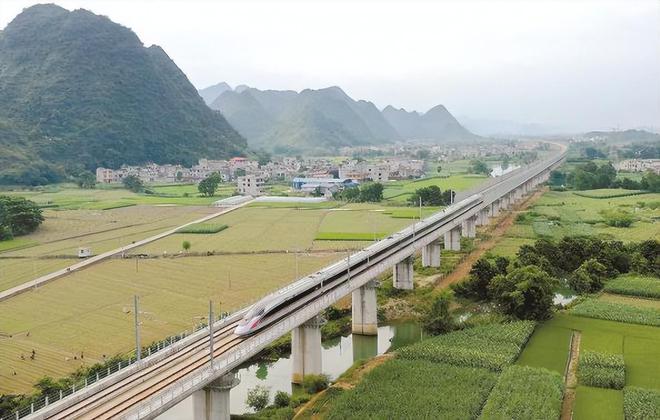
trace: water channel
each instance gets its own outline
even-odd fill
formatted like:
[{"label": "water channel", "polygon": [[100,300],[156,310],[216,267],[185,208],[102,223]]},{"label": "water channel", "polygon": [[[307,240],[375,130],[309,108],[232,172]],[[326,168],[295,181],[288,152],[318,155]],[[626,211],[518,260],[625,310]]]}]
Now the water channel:
[{"label": "water channel", "polygon": [[[418,324],[411,322],[404,322],[378,327],[378,336],[368,336],[350,335],[329,340],[322,342],[323,372],[329,375],[333,380],[349,368],[357,360],[370,358],[411,343],[419,341],[423,338],[423,331]],[[269,388],[272,396],[278,391],[293,392],[293,386],[291,382],[292,362],[289,355],[272,362],[264,362],[249,364],[240,368],[237,373],[241,380],[240,384],[231,390],[231,414],[242,414],[251,410],[245,404],[248,390],[258,385],[263,385]],[[191,398],[188,398],[157,418],[159,420],[193,420]]]}]

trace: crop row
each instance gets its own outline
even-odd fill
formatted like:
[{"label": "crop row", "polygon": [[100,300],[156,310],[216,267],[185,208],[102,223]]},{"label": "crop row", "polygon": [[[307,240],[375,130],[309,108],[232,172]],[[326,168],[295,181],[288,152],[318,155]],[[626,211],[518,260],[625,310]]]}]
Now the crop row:
[{"label": "crop row", "polygon": [[200,234],[212,234],[217,233],[224,230],[229,227],[225,224],[201,223],[196,223],[182,228],[176,231],[177,233]]},{"label": "crop row", "polygon": [[533,419],[556,419],[560,416],[564,385],[561,375],[543,368],[536,368],[525,366],[513,365],[504,369],[490,395],[480,417],[482,419],[510,419],[514,420]]},{"label": "crop row", "polygon": [[650,277],[628,276],[621,276],[606,283],[604,290],[611,293],[652,298],[660,298],[660,279]]},{"label": "crop row", "polygon": [[590,351],[584,351],[580,354],[578,368],[578,378],[580,383],[584,385],[605,388],[622,389],[625,384],[625,366],[623,356],[616,354],[608,354]]},{"label": "crop row", "polygon": [[622,322],[656,326],[660,326],[660,310],[655,308],[645,307],[637,307],[629,305],[593,299],[589,299],[573,307],[571,313],[578,316]]},{"label": "crop row", "polygon": [[485,368],[493,370],[500,370],[516,358],[527,341],[534,329],[535,324],[530,321],[519,321],[505,324],[486,325],[450,333],[431,338],[417,344],[405,347],[399,350],[399,358],[411,360],[426,360],[460,366]]},{"label": "crop row", "polygon": [[496,381],[498,375],[486,369],[460,367],[420,360],[406,360],[394,359],[376,368],[364,376],[360,382],[353,390],[343,393],[332,407],[332,411],[327,418],[331,420],[358,419],[408,419],[412,418],[429,419],[460,419],[477,418],[483,404]]},{"label": "crop row", "polygon": [[624,414],[626,420],[637,420],[660,419],[660,391],[651,389],[647,389],[635,387],[625,387],[623,392],[624,396]]},{"label": "crop row", "polygon": [[648,194],[650,191],[638,190],[625,190],[617,191],[607,190],[601,193],[596,190],[588,192],[573,192],[573,194],[581,197],[599,199],[605,199],[623,197],[639,195]]}]

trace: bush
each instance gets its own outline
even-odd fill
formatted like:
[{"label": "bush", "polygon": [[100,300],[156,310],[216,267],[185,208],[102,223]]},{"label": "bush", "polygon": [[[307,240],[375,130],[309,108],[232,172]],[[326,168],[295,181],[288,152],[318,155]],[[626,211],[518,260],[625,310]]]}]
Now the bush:
[{"label": "bush", "polygon": [[491,393],[481,414],[480,419],[510,419],[514,420],[539,419],[558,419],[560,415],[564,388],[562,377],[557,373],[541,368],[514,365],[505,369],[502,373]]},{"label": "bush", "polygon": [[274,405],[277,407],[286,407],[290,405],[291,399],[290,395],[287,392],[283,391],[277,391],[274,397]]},{"label": "bush", "polygon": [[426,331],[434,335],[445,333],[454,329],[454,321],[449,311],[449,307],[452,300],[452,292],[445,290],[437,295],[428,314],[427,313],[423,320],[423,326]]},{"label": "bush", "polygon": [[314,394],[323,390],[327,388],[329,384],[329,379],[328,375],[322,374],[308,374],[303,377],[302,386],[305,391],[310,394]]},{"label": "bush", "polygon": [[631,226],[634,220],[633,215],[626,211],[622,210],[604,210],[600,212],[606,224],[613,227],[627,227]]},{"label": "bush", "polygon": [[255,411],[259,411],[264,409],[268,405],[270,397],[270,392],[268,388],[264,386],[258,385],[248,390],[246,401],[246,405],[247,405]]},{"label": "bush", "polygon": [[582,351],[580,354],[578,368],[578,380],[582,385],[605,388],[622,389],[625,384],[625,366],[623,356],[616,354],[608,354],[589,351]]},{"label": "bush", "polygon": [[635,387],[625,387],[623,392],[624,396],[624,415],[626,420],[643,420],[656,419],[660,418],[660,391],[653,389],[647,389]]},{"label": "bush", "polygon": [[639,307],[594,299],[588,299],[572,308],[571,313],[578,316],[622,322],[639,324],[643,325],[660,326],[660,310],[655,308],[643,307]]},{"label": "bush", "polygon": [[604,282],[607,275],[607,271],[605,266],[593,258],[584,262],[568,279],[569,286],[578,293],[593,293],[599,291],[603,288]]},{"label": "bush", "polygon": [[527,266],[514,269],[506,275],[498,275],[492,280],[489,286],[489,293],[502,312],[520,319],[542,320],[550,317],[552,312],[554,292],[557,281],[548,274],[535,266]]},{"label": "bush", "polygon": [[487,368],[491,370],[500,370],[505,366],[515,360],[534,329],[535,323],[528,321],[518,321],[505,324],[494,324],[475,327],[430,338],[419,343],[401,348],[398,352],[398,356],[403,359],[414,360],[425,360],[450,364],[459,366]]}]

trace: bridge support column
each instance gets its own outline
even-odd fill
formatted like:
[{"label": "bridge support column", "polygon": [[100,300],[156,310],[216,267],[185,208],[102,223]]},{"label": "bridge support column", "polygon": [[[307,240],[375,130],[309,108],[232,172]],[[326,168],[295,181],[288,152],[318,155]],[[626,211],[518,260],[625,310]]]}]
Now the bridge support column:
[{"label": "bridge support column", "polygon": [[460,251],[460,238],[461,234],[460,231],[460,227],[456,227],[449,231],[444,234],[444,249],[449,250]]},{"label": "bridge support column", "polygon": [[230,420],[230,389],[236,386],[240,381],[232,372],[219,378],[206,387],[193,393],[192,398],[193,418],[197,419],[214,420]]},{"label": "bridge support column", "polygon": [[471,217],[467,219],[462,222],[461,230],[462,236],[470,238],[472,238],[476,237],[476,215],[475,217]]},{"label": "bridge support column", "polygon": [[439,241],[434,241],[427,245],[422,248],[422,267],[440,267],[441,259],[441,246]]},{"label": "bridge support column", "polygon": [[486,209],[482,209],[477,215],[477,219],[476,224],[479,226],[483,226],[488,224],[489,223],[489,219],[488,215],[489,211],[486,207]]},{"label": "bridge support column", "polygon": [[412,257],[407,257],[402,261],[398,263],[394,266],[393,273],[393,286],[398,289],[408,290],[412,290],[414,286],[413,283],[413,261]]},{"label": "bridge support column", "polygon": [[352,333],[360,335],[377,335],[377,310],[376,289],[378,285],[377,281],[371,280],[363,286],[357,289],[352,292]]},{"label": "bridge support column", "polygon": [[292,331],[292,344],[291,344],[293,368],[292,377],[292,382],[300,384],[303,380],[304,376],[310,374],[322,374],[321,343],[321,326],[324,320],[318,315],[317,315]]},{"label": "bridge support column", "polygon": [[499,201],[495,201],[490,205],[489,210],[490,208],[489,216],[493,217],[497,217],[499,215],[499,211],[500,207]]}]

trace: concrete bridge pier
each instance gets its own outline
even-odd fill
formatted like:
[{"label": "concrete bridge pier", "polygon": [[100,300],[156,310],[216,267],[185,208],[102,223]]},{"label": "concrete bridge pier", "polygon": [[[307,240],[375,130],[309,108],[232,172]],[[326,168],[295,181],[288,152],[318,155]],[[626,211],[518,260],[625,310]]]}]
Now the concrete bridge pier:
[{"label": "concrete bridge pier", "polygon": [[459,251],[460,247],[461,227],[456,227],[449,231],[444,234],[444,248],[447,250]]},{"label": "concrete bridge pier", "polygon": [[422,248],[422,265],[425,267],[440,267],[441,261],[441,245],[438,241],[434,241],[427,245]]},{"label": "concrete bridge pier", "polygon": [[488,215],[489,211],[488,209],[483,209],[478,212],[476,222],[477,226],[483,226],[488,224],[489,223],[489,219]]},{"label": "concrete bridge pier", "polygon": [[217,379],[206,387],[193,393],[192,398],[193,418],[202,420],[230,420],[230,390],[237,385],[240,381],[232,372]]},{"label": "concrete bridge pier", "polygon": [[490,210],[489,215],[489,216],[493,217],[497,217],[499,214],[500,205],[499,201],[494,201],[489,207]]},{"label": "concrete bridge pier", "polygon": [[502,210],[508,210],[508,209],[510,206],[510,202],[509,195],[507,194],[502,197],[500,201],[500,206]]},{"label": "concrete bridge pier", "polygon": [[319,315],[317,315],[292,331],[292,342],[291,346],[292,354],[292,382],[298,384],[302,383],[304,376],[310,374],[322,374],[321,339],[321,327],[323,323],[323,318]]},{"label": "concrete bridge pier", "polygon": [[467,219],[462,222],[461,230],[462,236],[470,238],[472,238],[476,237],[476,224],[477,216],[474,216]]},{"label": "concrete bridge pier", "polygon": [[376,289],[378,286],[378,281],[372,280],[352,292],[352,333],[360,335],[377,335],[377,310]]},{"label": "concrete bridge pier", "polygon": [[398,289],[408,290],[412,290],[414,288],[413,281],[413,259],[411,255],[395,265],[393,271],[393,286]]}]

